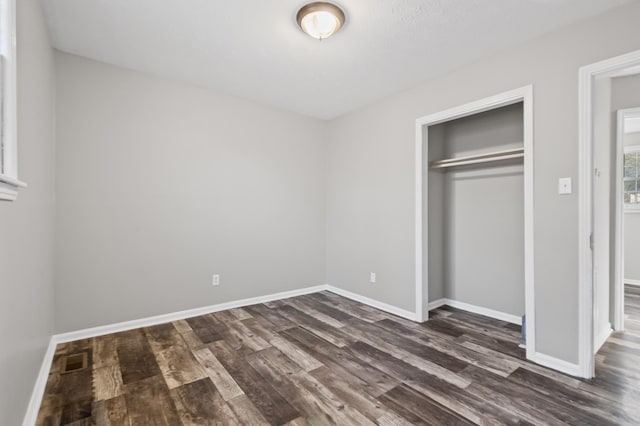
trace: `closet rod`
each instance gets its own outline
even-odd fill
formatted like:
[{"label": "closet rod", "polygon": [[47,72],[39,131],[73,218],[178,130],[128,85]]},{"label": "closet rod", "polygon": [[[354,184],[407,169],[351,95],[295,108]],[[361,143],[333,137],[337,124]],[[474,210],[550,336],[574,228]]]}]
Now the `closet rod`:
[{"label": "closet rod", "polygon": [[524,158],[524,148],[519,148],[517,149],[513,149],[477,155],[468,156],[435,161],[431,163],[430,168],[435,169],[446,168],[458,166],[475,164],[498,161],[519,158]]}]

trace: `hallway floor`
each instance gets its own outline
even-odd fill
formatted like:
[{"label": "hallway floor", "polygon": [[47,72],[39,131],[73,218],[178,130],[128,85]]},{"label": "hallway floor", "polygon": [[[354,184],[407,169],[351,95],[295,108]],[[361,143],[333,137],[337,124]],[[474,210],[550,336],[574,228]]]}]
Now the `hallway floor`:
[{"label": "hallway floor", "polygon": [[614,332],[596,355],[596,378],[593,382],[597,386],[610,389],[618,394],[621,402],[625,404],[637,404],[640,399],[640,286],[625,285],[625,332]]}]

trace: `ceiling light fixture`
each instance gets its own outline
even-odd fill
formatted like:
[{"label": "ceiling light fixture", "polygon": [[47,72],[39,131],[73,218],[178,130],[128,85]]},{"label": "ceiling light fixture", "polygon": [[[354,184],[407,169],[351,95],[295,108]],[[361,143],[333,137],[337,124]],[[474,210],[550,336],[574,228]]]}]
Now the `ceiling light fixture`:
[{"label": "ceiling light fixture", "polygon": [[315,38],[321,40],[330,36],[337,32],[343,25],[345,21],[345,14],[339,7],[331,3],[325,2],[313,2],[302,7],[297,14],[297,22],[302,31]]}]

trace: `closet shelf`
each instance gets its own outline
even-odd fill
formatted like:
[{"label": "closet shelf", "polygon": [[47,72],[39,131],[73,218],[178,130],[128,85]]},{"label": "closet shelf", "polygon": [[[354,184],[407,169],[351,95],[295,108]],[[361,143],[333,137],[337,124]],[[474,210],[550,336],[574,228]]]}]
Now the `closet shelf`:
[{"label": "closet shelf", "polygon": [[468,165],[491,162],[513,159],[524,157],[524,148],[519,148],[517,149],[512,149],[477,155],[467,156],[435,161],[430,163],[430,169],[440,169],[459,166]]}]

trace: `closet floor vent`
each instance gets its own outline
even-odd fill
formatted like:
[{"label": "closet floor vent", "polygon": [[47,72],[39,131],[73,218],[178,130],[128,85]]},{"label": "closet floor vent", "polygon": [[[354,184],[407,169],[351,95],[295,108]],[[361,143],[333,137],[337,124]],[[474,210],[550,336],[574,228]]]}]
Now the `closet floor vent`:
[{"label": "closet floor vent", "polygon": [[64,358],[62,374],[64,374],[86,369],[88,364],[87,357],[87,352],[70,355]]}]

